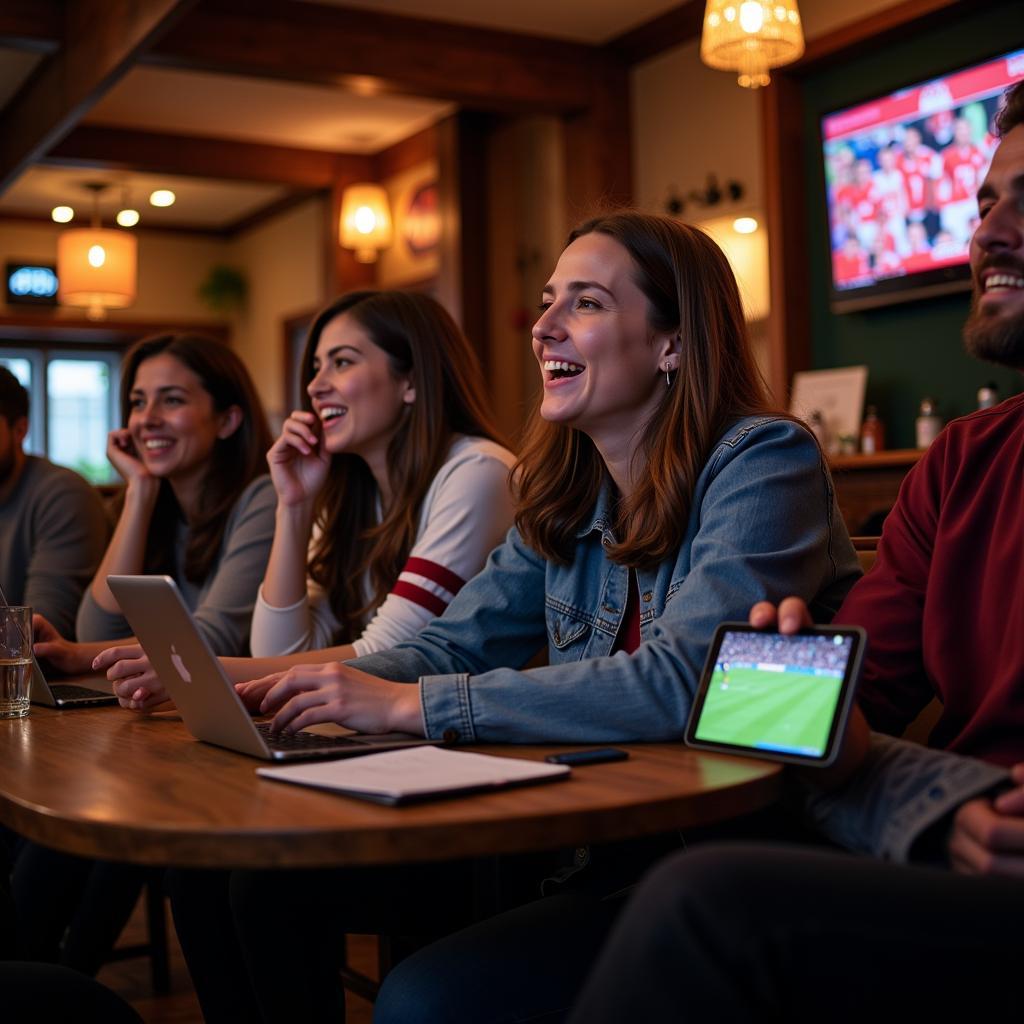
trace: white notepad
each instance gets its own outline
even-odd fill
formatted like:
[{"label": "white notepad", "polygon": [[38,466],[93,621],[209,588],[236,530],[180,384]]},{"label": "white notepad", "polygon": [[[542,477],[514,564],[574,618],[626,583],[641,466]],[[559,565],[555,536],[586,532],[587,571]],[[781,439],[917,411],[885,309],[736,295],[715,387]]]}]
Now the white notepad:
[{"label": "white notepad", "polygon": [[415,802],[438,797],[453,796],[521,785],[559,780],[569,776],[570,768],[564,765],[423,746],[348,759],[280,767],[263,767],[256,769],[259,775],[274,780],[333,790],[355,797],[391,805]]}]

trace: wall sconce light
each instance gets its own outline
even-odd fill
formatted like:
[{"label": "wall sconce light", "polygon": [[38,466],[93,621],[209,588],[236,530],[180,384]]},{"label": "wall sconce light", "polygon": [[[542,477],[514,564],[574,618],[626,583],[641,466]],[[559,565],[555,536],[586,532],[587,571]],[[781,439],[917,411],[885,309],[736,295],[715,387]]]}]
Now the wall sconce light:
[{"label": "wall sconce light", "polygon": [[726,202],[735,202],[741,199],[746,191],[743,184],[735,180],[729,179],[724,186],[719,186],[717,178],[714,174],[709,174],[704,189],[691,189],[684,197],[673,185],[665,204],[666,212],[673,216],[681,216],[688,204],[693,204],[702,210]]},{"label": "wall sconce light", "polygon": [[393,233],[391,213],[386,191],[380,184],[360,183],[345,188],[342,197],[339,231],[340,244],[344,247],[355,251],[355,259],[362,263],[376,262],[379,250],[387,248],[392,244]]},{"label": "wall sconce light", "polygon": [[805,51],[801,20],[796,0],[707,0],[699,54],[703,62],[712,68],[738,72],[738,85],[747,88],[757,88],[770,83],[769,69],[790,63],[798,59]]},{"label": "wall sconce light", "polygon": [[57,260],[59,285],[58,298],[63,304],[87,307],[88,319],[103,319],[106,309],[127,307],[134,302],[136,295],[137,263],[137,241],[129,232],[101,228],[98,211],[99,194],[107,187],[103,184],[88,184],[94,195],[93,223],[91,227],[67,229],[58,236]]},{"label": "wall sconce light", "polygon": [[697,225],[718,244],[726,256],[736,276],[747,321],[763,320],[770,312],[770,299],[767,232],[758,224],[758,211],[747,210],[739,217],[736,212],[719,214],[708,219],[697,221]]}]

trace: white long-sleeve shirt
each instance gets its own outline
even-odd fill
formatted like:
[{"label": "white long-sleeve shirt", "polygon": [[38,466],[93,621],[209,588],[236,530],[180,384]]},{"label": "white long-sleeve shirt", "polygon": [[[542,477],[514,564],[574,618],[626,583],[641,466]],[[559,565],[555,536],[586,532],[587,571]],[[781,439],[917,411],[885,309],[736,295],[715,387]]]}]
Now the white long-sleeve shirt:
[{"label": "white long-sleeve shirt", "polygon": [[[507,477],[515,456],[496,443],[479,437],[459,436],[453,441],[446,460],[437,473],[422,501],[416,538],[404,568],[385,599],[366,624],[354,647],[358,656],[385,650],[412,636],[443,611],[462,585],[482,568],[488,554],[502,540],[511,524],[514,510]],[[252,620],[250,644],[253,656],[277,656],[332,646],[340,625],[321,586],[307,579],[307,595],[289,607],[277,608],[267,604],[260,589]]]}]

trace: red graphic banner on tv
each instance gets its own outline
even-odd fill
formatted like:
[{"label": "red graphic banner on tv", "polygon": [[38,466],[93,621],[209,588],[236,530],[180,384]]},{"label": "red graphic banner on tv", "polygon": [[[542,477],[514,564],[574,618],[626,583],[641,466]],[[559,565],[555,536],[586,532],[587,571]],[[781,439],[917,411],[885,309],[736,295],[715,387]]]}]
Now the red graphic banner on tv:
[{"label": "red graphic banner on tv", "polygon": [[912,120],[961,105],[975,99],[1002,91],[1024,77],[1024,51],[1018,51],[1007,56],[838,113],[823,119],[823,133],[826,141],[860,133],[882,125]]}]

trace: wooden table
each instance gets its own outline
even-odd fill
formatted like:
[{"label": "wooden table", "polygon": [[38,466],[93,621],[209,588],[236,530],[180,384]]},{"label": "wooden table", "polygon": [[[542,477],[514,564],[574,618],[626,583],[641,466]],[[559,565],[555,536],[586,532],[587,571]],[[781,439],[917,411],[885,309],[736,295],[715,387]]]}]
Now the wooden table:
[{"label": "wooden table", "polygon": [[[695,753],[677,744],[633,744],[627,761],[573,769],[570,780],[393,809],[257,777],[257,760],[195,741],[175,715],[144,717],[112,707],[59,711],[33,706],[29,718],[0,722],[0,821],[29,838],[80,855],[143,863],[203,867],[285,867],[399,863],[544,849],[638,836],[672,828],[711,824],[767,806],[777,797],[782,781],[778,764]],[[553,748],[529,746],[472,748],[495,754],[539,759]]]}]

